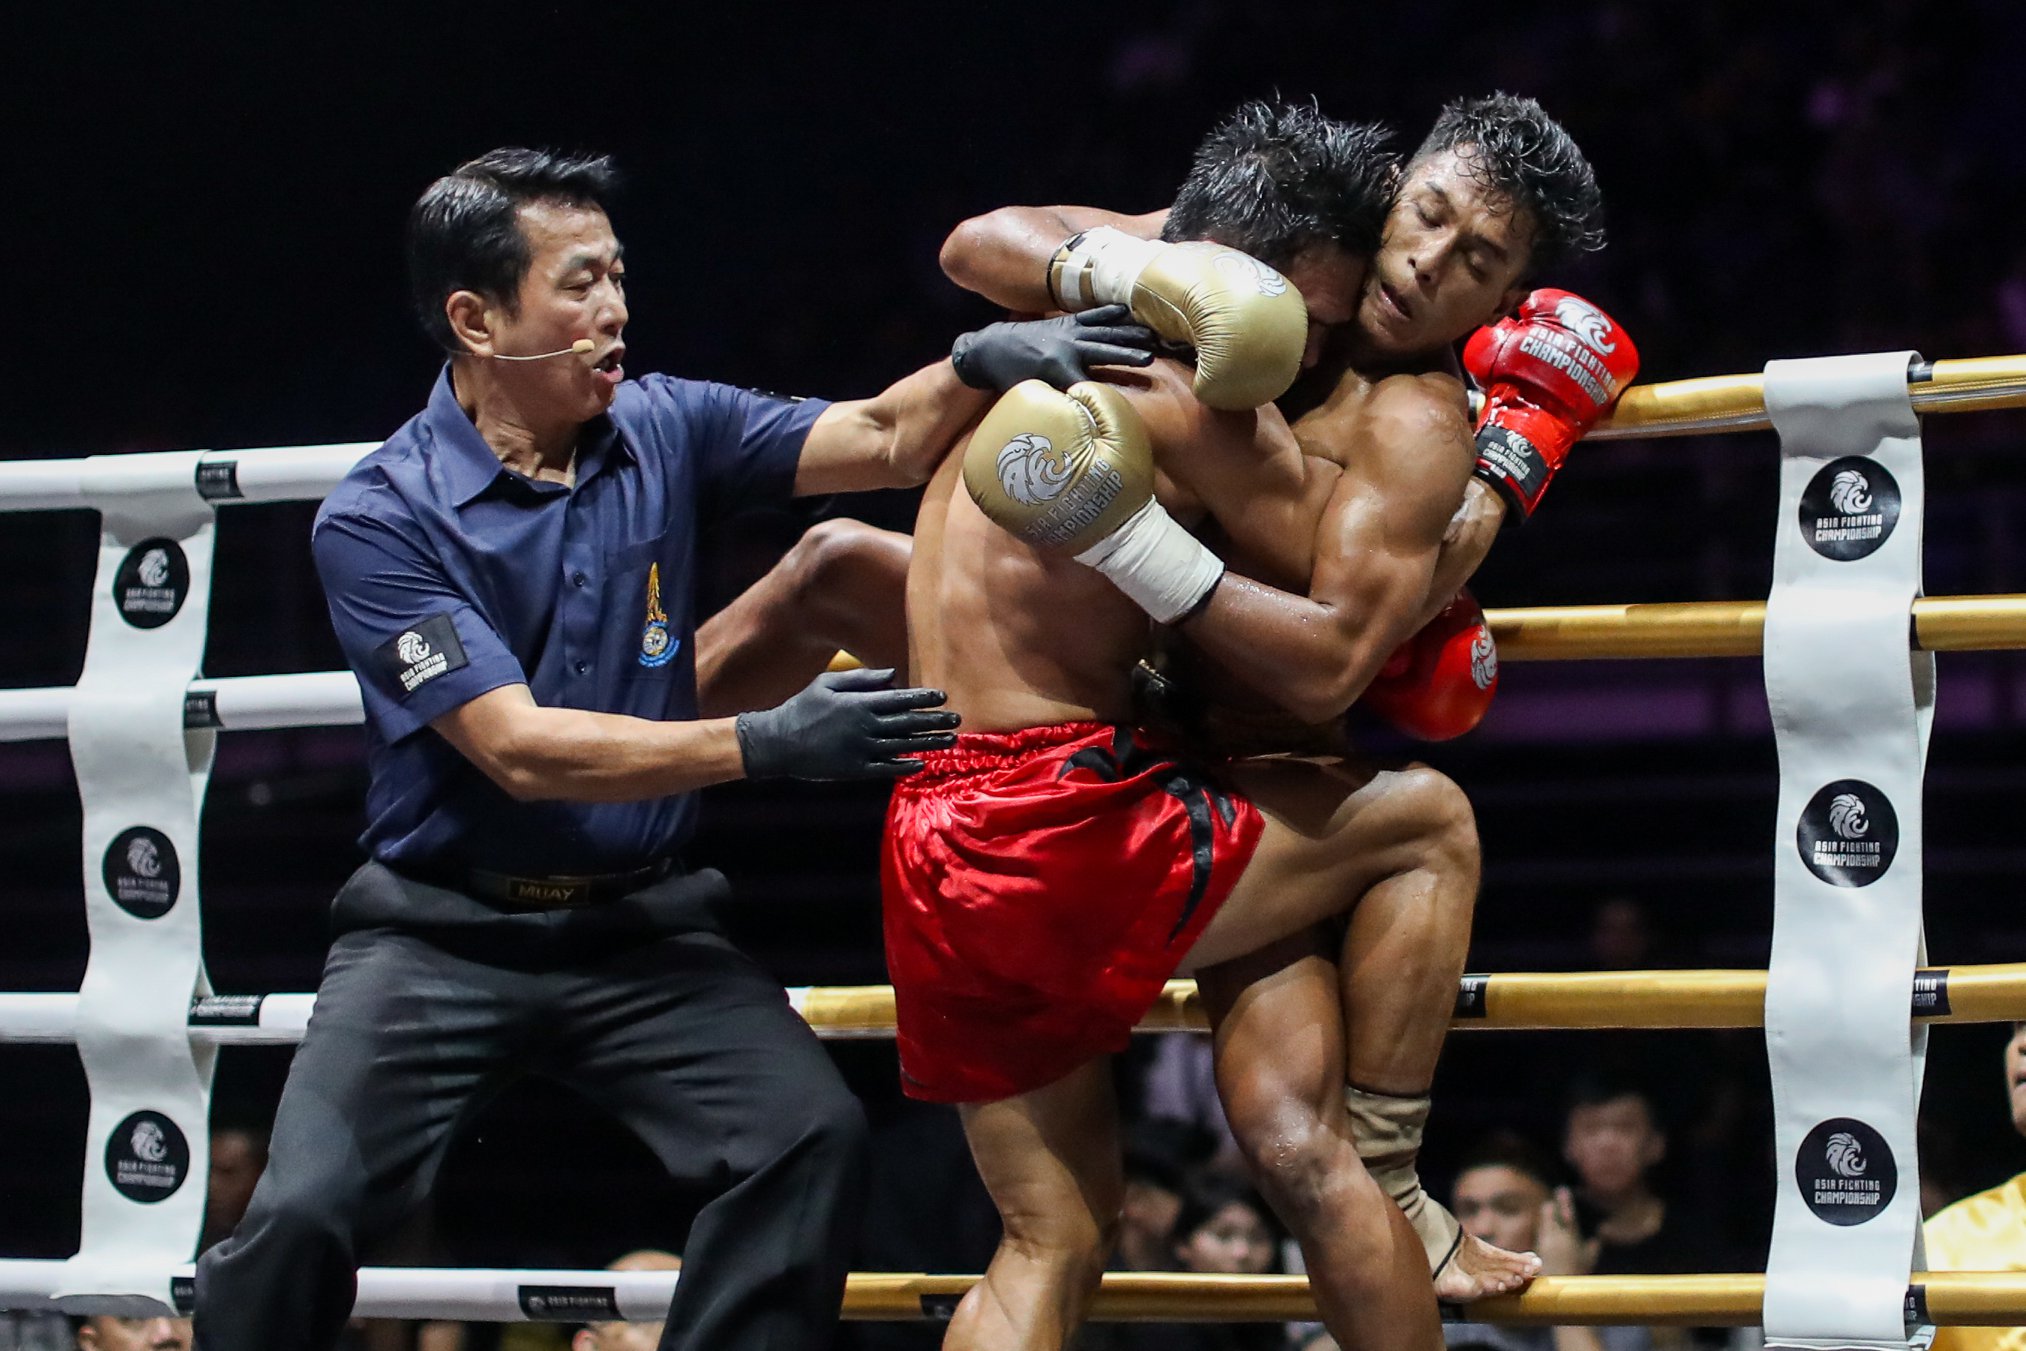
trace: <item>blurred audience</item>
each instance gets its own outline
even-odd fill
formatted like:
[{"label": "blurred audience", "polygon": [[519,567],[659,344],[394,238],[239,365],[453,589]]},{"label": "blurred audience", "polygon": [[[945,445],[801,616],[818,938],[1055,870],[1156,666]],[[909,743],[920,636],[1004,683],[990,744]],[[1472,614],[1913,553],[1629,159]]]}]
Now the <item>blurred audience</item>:
[{"label": "blurred audience", "polygon": [[[570,1342],[570,1351],[651,1351],[659,1344],[663,1330],[662,1322],[636,1322],[606,1321],[586,1325],[577,1330]],[[606,1268],[612,1271],[680,1271],[681,1259],[673,1254],[659,1250],[640,1250],[623,1255]]]},{"label": "blurred audience", "polygon": [[1570,1091],[1563,1138],[1563,1156],[1575,1175],[1577,1200],[1585,1231],[1599,1243],[1594,1268],[1597,1274],[1672,1274],[1727,1269],[1710,1265],[1721,1248],[1714,1234],[1690,1206],[1672,1202],[1655,1188],[1652,1175],[1667,1154],[1667,1141],[1652,1092],[1631,1078],[1599,1074],[1580,1077]]},{"label": "blurred audience", "polygon": [[[1449,1203],[1464,1231],[1510,1251],[1534,1251],[1542,1258],[1542,1276],[1587,1276],[1594,1270],[1599,1242],[1584,1238],[1578,1228],[1573,1194],[1545,1152],[1516,1134],[1504,1132],[1486,1139],[1462,1159]],[[1451,1348],[1483,1348],[1487,1351],[1648,1351],[1653,1342],[1647,1329],[1639,1327],[1504,1327],[1472,1323],[1445,1324],[1445,1343]]]},{"label": "blurred audience", "polygon": [[1668,964],[1661,956],[1662,945],[1655,931],[1648,908],[1631,896],[1613,895],[1600,901],[1594,914],[1587,942],[1588,963],[1593,969],[1606,971],[1648,969]]},{"label": "blurred audience", "polygon": [[1217,1167],[1196,1168],[1183,1181],[1180,1202],[1173,1228],[1172,1244],[1177,1269],[1195,1273],[1260,1274],[1279,1269],[1279,1224],[1247,1180]]},{"label": "blurred audience", "polygon": [[[1591,1073],[1578,1078],[1569,1093],[1563,1136],[1563,1157],[1574,1173],[1576,1209],[1582,1232],[1594,1246],[1590,1269],[1597,1275],[1648,1275],[1730,1271],[1737,1266],[1716,1228],[1688,1202],[1666,1195],[1655,1183],[1655,1173],[1667,1154],[1667,1139],[1654,1093],[1634,1077],[1610,1073]],[[1732,1337],[1727,1329],[1652,1328],[1647,1331],[1655,1347],[1676,1347],[1689,1340],[1706,1345],[1725,1345]]]},{"label": "blurred audience", "polygon": [[1146,1116],[1186,1123],[1204,1133],[1211,1142],[1213,1153],[1235,1172],[1242,1168],[1216,1086],[1211,1041],[1207,1036],[1169,1035],[1156,1038],[1153,1055],[1147,1064],[1142,1085],[1143,1107]]},{"label": "blurred audience", "polygon": [[1118,1240],[1110,1269],[1124,1271],[1161,1271],[1177,1269],[1178,1261],[1174,1248],[1177,1222],[1183,1210],[1183,1182],[1190,1169],[1206,1160],[1212,1146],[1211,1137],[1196,1124],[1165,1117],[1150,1117],[1128,1125],[1123,1153],[1125,1185]]},{"label": "blurred audience", "polygon": [[71,1351],[73,1344],[72,1322],[59,1313],[39,1311],[0,1311],[0,1351]]},{"label": "blurred audience", "polygon": [[240,1126],[216,1126],[211,1130],[209,1179],[200,1251],[230,1234],[243,1216],[267,1161],[268,1141],[267,1132]]},{"label": "blurred audience", "polygon": [[[1171,1240],[1169,1268],[1198,1274],[1257,1275],[1279,1270],[1282,1230],[1261,1198],[1246,1179],[1215,1165],[1199,1165],[1182,1178]],[[1277,1323],[1206,1323],[1202,1324],[1091,1324],[1078,1336],[1074,1351],[1284,1351],[1289,1329]]]},{"label": "blurred audience", "polygon": [[101,1315],[74,1319],[74,1345],[77,1351],[190,1351],[193,1333],[191,1319],[159,1316],[145,1318],[108,1316]]}]

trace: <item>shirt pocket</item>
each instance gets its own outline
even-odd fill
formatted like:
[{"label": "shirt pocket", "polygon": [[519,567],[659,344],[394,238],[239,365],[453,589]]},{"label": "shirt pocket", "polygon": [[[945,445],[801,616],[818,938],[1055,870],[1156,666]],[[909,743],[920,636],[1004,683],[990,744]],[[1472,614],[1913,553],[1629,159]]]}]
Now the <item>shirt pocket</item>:
[{"label": "shirt pocket", "polygon": [[607,552],[605,597],[601,612],[601,658],[624,679],[666,679],[686,665],[687,628],[690,602],[686,571],[676,565],[669,532],[656,537],[626,544]]}]

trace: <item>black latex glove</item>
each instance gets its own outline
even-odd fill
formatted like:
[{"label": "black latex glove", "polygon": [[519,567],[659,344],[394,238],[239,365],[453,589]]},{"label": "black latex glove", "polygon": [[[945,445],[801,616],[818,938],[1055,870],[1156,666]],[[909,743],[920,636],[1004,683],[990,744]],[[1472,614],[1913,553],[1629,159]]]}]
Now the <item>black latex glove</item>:
[{"label": "black latex glove", "polygon": [[811,684],[774,709],[740,714],[734,723],[748,779],[787,777],[811,780],[896,778],[918,771],[921,762],[901,757],[909,753],[952,746],[958,714],[935,708],[948,697],[941,691],[917,688],[890,688],[894,670],[860,670],[821,674]]},{"label": "black latex glove", "polygon": [[1026,379],[1041,379],[1061,390],[1090,377],[1087,368],[1094,365],[1145,366],[1151,362],[1157,336],[1150,329],[1130,321],[1126,305],[1112,305],[1050,319],[1000,322],[958,337],[950,354],[959,379],[973,388],[1006,390]]}]

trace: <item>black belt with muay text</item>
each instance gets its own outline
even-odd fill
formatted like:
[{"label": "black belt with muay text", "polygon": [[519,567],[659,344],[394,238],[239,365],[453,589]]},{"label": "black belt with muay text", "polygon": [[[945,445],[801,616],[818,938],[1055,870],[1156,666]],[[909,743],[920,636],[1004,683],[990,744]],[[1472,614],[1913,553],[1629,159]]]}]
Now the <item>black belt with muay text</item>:
[{"label": "black belt with muay text", "polygon": [[679,864],[675,858],[666,858],[643,868],[621,873],[569,876],[518,876],[477,869],[458,870],[436,879],[445,885],[510,909],[525,910],[580,907],[615,901],[672,874]]}]

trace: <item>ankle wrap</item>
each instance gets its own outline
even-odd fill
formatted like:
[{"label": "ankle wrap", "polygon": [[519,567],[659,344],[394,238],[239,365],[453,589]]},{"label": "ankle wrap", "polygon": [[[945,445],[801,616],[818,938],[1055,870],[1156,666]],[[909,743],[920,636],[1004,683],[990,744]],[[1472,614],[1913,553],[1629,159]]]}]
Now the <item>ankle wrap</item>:
[{"label": "ankle wrap", "polygon": [[1462,1230],[1452,1214],[1425,1192],[1418,1174],[1418,1154],[1431,1104],[1429,1096],[1404,1097],[1371,1093],[1347,1084],[1345,1096],[1355,1148],[1370,1174],[1397,1204],[1424,1245],[1431,1273],[1439,1274],[1460,1247]]}]

